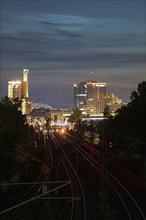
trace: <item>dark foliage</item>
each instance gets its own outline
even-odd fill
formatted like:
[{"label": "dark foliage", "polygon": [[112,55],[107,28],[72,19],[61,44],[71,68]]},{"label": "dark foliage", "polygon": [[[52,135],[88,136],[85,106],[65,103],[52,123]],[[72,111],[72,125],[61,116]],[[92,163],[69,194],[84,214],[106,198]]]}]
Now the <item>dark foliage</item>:
[{"label": "dark foliage", "polygon": [[122,107],[121,109],[117,110],[116,115],[115,117],[109,117],[109,119],[103,122],[100,126],[100,137],[102,141],[104,137],[103,134],[103,130],[105,131],[108,143],[109,142],[111,142],[119,147],[117,148],[123,150],[128,149],[129,149],[128,152],[132,155],[130,156],[137,155],[142,156],[142,158],[146,151],[146,82],[141,82],[138,86],[137,91],[133,91],[131,94],[130,100],[131,100],[127,105]]},{"label": "dark foliage", "polygon": [[10,179],[17,168],[19,160],[19,156],[17,152],[17,146],[22,144],[23,146],[28,145],[31,143],[33,134],[33,130],[31,127],[30,128],[26,122],[26,118],[22,114],[20,110],[18,110],[19,108],[19,104],[18,100],[12,102],[8,97],[3,97],[0,103],[0,166],[1,180],[3,180]]}]

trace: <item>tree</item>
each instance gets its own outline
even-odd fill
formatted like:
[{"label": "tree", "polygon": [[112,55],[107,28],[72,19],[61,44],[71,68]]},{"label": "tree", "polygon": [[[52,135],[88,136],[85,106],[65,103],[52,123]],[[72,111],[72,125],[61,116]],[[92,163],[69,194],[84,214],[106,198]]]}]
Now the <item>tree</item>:
[{"label": "tree", "polygon": [[75,129],[79,132],[83,131],[82,130],[82,119],[83,117],[82,112],[79,108],[75,108],[77,109],[74,109],[74,113],[70,116],[69,121],[71,123],[75,123]]},{"label": "tree", "polygon": [[134,141],[138,147],[144,147],[146,143],[146,115],[145,111],[146,107],[146,82],[141,82],[143,83],[139,83],[137,90],[132,92],[130,97],[131,101],[128,104],[128,105],[118,110],[117,113],[116,118],[115,116],[114,121],[120,125],[120,132],[121,130],[124,134],[127,133],[129,137],[128,139],[133,143]]},{"label": "tree", "polygon": [[21,145],[21,144],[25,145],[29,145],[31,143],[33,134],[33,130],[32,128],[28,126],[25,116],[24,117],[19,109],[18,111],[19,104],[17,99],[15,103],[14,99],[12,102],[8,97],[3,97],[0,102],[0,173],[3,174],[0,178],[2,180],[7,180],[11,178],[18,164],[17,155],[18,157],[17,150],[17,145]]},{"label": "tree", "polygon": [[[145,154],[146,150],[146,115],[145,111],[146,107],[146,82],[140,82],[138,86],[137,91],[133,91],[131,94],[130,99],[131,100],[127,105],[122,107],[122,108],[117,110],[116,115],[115,117],[109,117],[106,124],[107,124],[107,140],[113,139],[112,140],[116,143],[117,143],[120,148],[123,149],[128,147],[131,151],[130,150],[131,155],[136,154],[142,156]],[[101,140],[102,138],[102,130],[101,128],[100,132]]]},{"label": "tree", "polygon": [[82,121],[83,114],[82,116],[82,111],[78,109],[80,108],[75,108],[77,109],[74,109],[74,111],[72,115],[70,116],[69,121],[69,122],[74,123],[78,123],[81,119]]}]

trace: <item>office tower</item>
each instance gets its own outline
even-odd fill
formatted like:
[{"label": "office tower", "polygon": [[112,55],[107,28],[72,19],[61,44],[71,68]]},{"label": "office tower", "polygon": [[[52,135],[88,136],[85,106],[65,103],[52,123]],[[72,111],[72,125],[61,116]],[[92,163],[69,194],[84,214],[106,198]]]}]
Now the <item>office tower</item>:
[{"label": "office tower", "polygon": [[23,69],[23,75],[22,88],[22,97],[27,98],[28,98],[28,77],[29,69]]},{"label": "office tower", "polygon": [[12,80],[14,81],[8,81],[8,96],[11,100],[12,99],[16,98],[21,99],[21,85],[22,87],[21,81],[16,81]]},{"label": "office tower", "polygon": [[103,116],[104,114],[105,108],[108,107],[109,111],[110,114],[114,114],[114,113],[117,109],[121,108],[122,104],[122,100],[117,97],[114,93],[107,93],[106,89],[107,83],[100,82],[91,80],[87,82],[80,82],[76,85],[74,85],[74,107],[84,111],[85,112],[91,116]]},{"label": "office tower", "polygon": [[20,99],[24,98],[28,98],[28,74],[29,70],[27,69],[23,69],[23,81],[9,81],[8,84],[8,97],[12,99],[18,97]]},{"label": "office tower", "polygon": [[87,92],[87,87],[86,82],[82,81],[82,82],[77,83],[79,84],[74,84],[74,108],[81,108],[82,105],[86,102]]},{"label": "office tower", "polygon": [[93,99],[102,100],[104,96],[105,94],[106,96],[106,83],[103,83],[95,81],[88,81],[87,84],[87,99]]},{"label": "office tower", "polygon": [[28,76],[29,70],[27,69],[23,69],[23,81],[9,81],[8,84],[8,97],[12,99],[17,98],[20,100],[21,100],[21,108],[22,114],[26,114],[25,115],[29,114],[32,110],[32,100],[30,99],[28,99]]},{"label": "office tower", "polygon": [[21,92],[22,102],[21,111],[22,109],[22,114],[26,115],[30,114],[30,113],[32,110],[32,100],[28,98],[28,77],[29,69],[23,69],[23,75],[22,88]]}]

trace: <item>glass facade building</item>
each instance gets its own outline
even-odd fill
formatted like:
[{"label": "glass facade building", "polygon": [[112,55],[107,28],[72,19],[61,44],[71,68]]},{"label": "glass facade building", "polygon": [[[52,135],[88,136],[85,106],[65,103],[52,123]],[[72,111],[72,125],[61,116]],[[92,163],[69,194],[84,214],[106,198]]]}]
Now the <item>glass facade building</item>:
[{"label": "glass facade building", "polygon": [[86,102],[87,94],[87,86],[86,82],[82,81],[82,82],[77,83],[79,84],[74,84],[74,108],[79,108]]}]

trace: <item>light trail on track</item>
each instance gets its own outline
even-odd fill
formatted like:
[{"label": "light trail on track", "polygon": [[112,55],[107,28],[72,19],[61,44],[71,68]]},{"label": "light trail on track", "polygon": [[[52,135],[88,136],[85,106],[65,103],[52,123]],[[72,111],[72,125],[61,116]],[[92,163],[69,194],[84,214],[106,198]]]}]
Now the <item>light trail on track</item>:
[{"label": "light trail on track", "polygon": [[[75,177],[77,182],[78,182],[81,192],[83,204],[83,218],[81,219],[86,220],[86,204],[85,200],[84,191],[82,185],[82,184],[78,175],[71,162],[68,157],[68,152],[66,153],[64,149],[64,148],[56,137],[55,135],[51,134],[51,136],[55,144],[55,145],[59,146],[56,148],[60,149],[63,154],[63,156],[61,160],[62,160],[65,167],[65,169],[69,177],[69,179],[71,179],[73,183],[73,179],[72,178],[74,177],[70,177],[71,175],[71,173],[73,173]],[[73,212],[71,215],[73,219]],[[72,190],[72,194],[74,193]],[[67,165],[66,163],[67,161]],[[70,166],[70,170],[69,168]],[[69,151],[70,153],[70,150]]]}]

